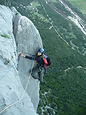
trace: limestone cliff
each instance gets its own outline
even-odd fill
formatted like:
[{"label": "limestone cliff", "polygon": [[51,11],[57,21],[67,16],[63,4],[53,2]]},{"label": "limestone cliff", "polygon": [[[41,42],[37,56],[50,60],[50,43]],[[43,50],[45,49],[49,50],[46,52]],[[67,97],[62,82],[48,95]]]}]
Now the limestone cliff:
[{"label": "limestone cliff", "polygon": [[32,22],[28,19],[17,12],[15,8],[9,9],[8,7],[2,6],[0,4],[0,114],[3,115],[34,115],[38,114],[36,112],[39,101],[39,81],[32,78],[32,77],[29,72],[35,65],[35,62],[24,58],[20,58],[18,61],[18,54],[21,52],[34,55],[40,47],[44,47],[42,45],[42,41],[38,31]]}]

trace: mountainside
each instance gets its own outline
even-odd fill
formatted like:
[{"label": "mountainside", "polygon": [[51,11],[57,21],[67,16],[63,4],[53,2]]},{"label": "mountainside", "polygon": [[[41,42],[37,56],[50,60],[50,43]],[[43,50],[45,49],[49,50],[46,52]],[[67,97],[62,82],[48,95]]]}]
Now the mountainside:
[{"label": "mountainside", "polygon": [[68,1],[72,3],[70,4],[72,4],[77,8],[86,16],[86,0],[69,0]]},{"label": "mountainside", "polygon": [[26,115],[28,114],[33,115],[37,115],[37,113],[36,113],[39,101],[39,80],[34,80],[29,71],[34,67],[36,63],[33,61],[28,60],[20,57],[19,59],[18,56],[21,51],[22,52],[25,54],[27,53],[31,53],[36,54],[39,48],[43,46],[42,43],[42,41],[40,35],[38,31],[34,25],[27,17],[23,16],[14,8],[13,7],[10,9],[7,7],[0,5],[0,115]]},{"label": "mountainside", "polygon": [[30,19],[31,19],[39,31],[43,41],[43,44],[45,51],[52,61],[52,63],[47,73],[44,78],[45,82],[44,84],[41,84],[40,93],[40,100],[38,110],[38,114],[41,115],[48,115],[46,114],[53,115],[85,115],[86,111],[86,60],[86,17],[66,0],[21,0],[12,0],[14,1],[9,0],[6,2],[2,2],[0,3],[10,6],[8,7],[15,6],[20,13],[21,11],[21,14],[26,16]]}]

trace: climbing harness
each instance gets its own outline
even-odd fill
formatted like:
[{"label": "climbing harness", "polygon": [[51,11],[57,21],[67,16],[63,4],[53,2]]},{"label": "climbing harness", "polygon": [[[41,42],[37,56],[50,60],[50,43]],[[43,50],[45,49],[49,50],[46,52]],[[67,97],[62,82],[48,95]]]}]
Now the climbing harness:
[{"label": "climbing harness", "polygon": [[[29,77],[26,84],[25,88],[20,98],[21,99],[19,99],[13,103],[4,108],[1,112],[0,110],[0,114],[2,114],[4,111],[18,103],[23,99],[25,93],[29,83],[30,77]],[[30,75],[32,74],[32,69],[34,64],[34,60],[33,59],[32,64]]]}]

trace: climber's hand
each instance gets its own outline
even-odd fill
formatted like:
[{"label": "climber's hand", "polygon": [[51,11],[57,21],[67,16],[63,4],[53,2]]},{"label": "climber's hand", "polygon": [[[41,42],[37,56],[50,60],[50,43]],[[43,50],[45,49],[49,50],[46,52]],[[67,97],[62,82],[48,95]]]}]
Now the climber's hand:
[{"label": "climber's hand", "polygon": [[22,52],[20,55],[21,57],[25,57],[25,56]]}]

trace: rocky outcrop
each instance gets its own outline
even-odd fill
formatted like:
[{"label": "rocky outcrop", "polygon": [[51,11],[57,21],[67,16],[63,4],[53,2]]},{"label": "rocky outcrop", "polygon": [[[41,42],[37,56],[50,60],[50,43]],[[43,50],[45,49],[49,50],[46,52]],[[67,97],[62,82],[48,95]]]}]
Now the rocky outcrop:
[{"label": "rocky outcrop", "polygon": [[0,6],[0,114],[5,115],[34,115],[38,114],[36,112],[39,101],[39,82],[38,80],[34,80],[29,72],[35,65],[36,63],[27,59],[23,58],[20,58],[18,61],[18,54],[21,52],[29,54],[36,54],[37,50],[41,47],[42,47],[42,43],[41,38],[38,31],[32,22],[28,19],[17,12],[15,8],[12,8],[11,11],[8,7],[2,6]]}]

